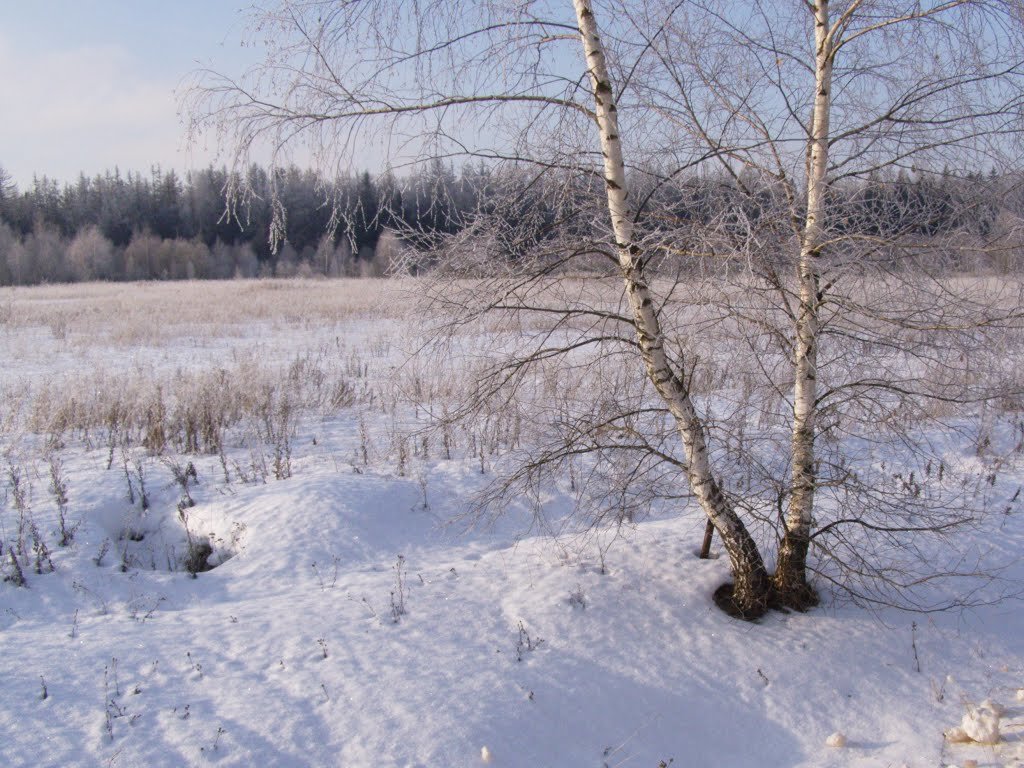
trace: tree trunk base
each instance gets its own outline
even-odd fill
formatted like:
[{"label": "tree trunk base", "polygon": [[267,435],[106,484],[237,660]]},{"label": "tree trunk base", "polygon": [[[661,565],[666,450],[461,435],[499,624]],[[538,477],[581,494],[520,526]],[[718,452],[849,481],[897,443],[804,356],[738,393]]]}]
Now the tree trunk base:
[{"label": "tree trunk base", "polygon": [[796,584],[786,585],[774,585],[772,592],[771,607],[780,610],[792,610],[800,612],[804,612],[818,605],[820,601],[817,591],[805,581]]},{"label": "tree trunk base", "polygon": [[803,612],[817,605],[820,601],[817,592],[807,581],[807,568],[806,564],[810,541],[807,534],[788,531],[780,544],[779,554],[776,569],[771,578],[771,586],[773,607],[784,610],[788,609]]},{"label": "tree trunk base", "polygon": [[770,610],[776,610],[784,612],[795,611],[803,613],[818,605],[820,601],[818,592],[807,581],[781,589],[775,585],[768,589],[760,599],[747,600],[741,603],[736,599],[734,583],[728,582],[719,586],[713,594],[713,600],[717,607],[731,617],[747,621],[756,621]]},{"label": "tree trunk base", "polygon": [[735,585],[731,582],[727,582],[718,587],[713,594],[713,599],[718,608],[730,616],[746,621],[755,621],[765,614],[770,608],[769,594],[766,592],[762,599],[747,600],[740,602],[735,593]]}]

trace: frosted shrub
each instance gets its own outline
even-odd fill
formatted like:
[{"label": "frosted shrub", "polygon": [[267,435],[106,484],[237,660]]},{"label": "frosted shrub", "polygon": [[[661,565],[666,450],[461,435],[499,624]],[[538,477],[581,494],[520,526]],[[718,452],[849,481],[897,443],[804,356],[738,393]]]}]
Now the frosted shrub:
[{"label": "frosted shrub", "polygon": [[393,569],[395,573],[395,589],[390,592],[390,609],[392,620],[396,624],[400,622],[403,616],[407,615],[406,598],[408,593],[407,576],[407,570],[404,556],[399,554]]},{"label": "frosted shrub", "polygon": [[68,486],[63,474],[63,466],[58,456],[51,452],[48,458],[50,477],[50,484],[49,488],[57,508],[60,539],[59,544],[63,547],[68,546],[73,540],[78,524],[71,525],[68,521]]},{"label": "frosted shrub", "polygon": [[19,587],[26,585],[26,580],[19,561],[14,550],[8,547],[7,556],[10,566],[9,573],[5,576],[4,581],[8,581]]},{"label": "frosted shrub", "polygon": [[334,362],[322,353],[300,358],[283,370],[244,355],[229,365],[206,370],[181,370],[157,380],[149,372],[137,372],[113,380],[104,370],[69,379],[55,379],[24,396],[29,399],[27,427],[33,432],[47,434],[50,446],[60,448],[67,440],[79,438],[90,448],[101,444],[108,452],[108,466],[113,464],[115,451],[122,446],[141,445],[154,455],[170,453],[218,455],[224,451],[231,431],[242,428],[253,429],[275,452],[275,476],[288,476],[288,441],[299,413],[314,410],[326,415],[374,398],[366,387],[355,387],[342,371],[342,361]]},{"label": "frosted shrub", "polygon": [[296,409],[287,392],[271,386],[266,386],[255,409],[255,419],[256,429],[263,442],[271,447],[273,452],[273,471],[275,479],[285,479],[291,476],[291,445],[293,433],[295,429]]}]

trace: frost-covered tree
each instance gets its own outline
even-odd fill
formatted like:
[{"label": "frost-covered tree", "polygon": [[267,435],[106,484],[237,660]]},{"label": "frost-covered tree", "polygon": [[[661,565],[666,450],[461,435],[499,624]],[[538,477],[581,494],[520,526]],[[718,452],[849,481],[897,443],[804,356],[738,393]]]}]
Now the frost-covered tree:
[{"label": "frost-covered tree", "polygon": [[111,275],[113,256],[113,246],[96,226],[90,226],[79,231],[68,245],[66,256],[69,270],[76,281],[85,281],[99,279],[108,279]]},{"label": "frost-covered tree", "polygon": [[0,212],[2,212],[5,203],[17,195],[17,187],[10,173],[0,164]]},{"label": "frost-covered tree", "polygon": [[[240,79],[201,71],[189,101],[195,132],[217,131],[233,169],[244,168],[258,147],[283,166],[301,146],[334,170],[348,167],[371,146],[383,146],[399,163],[426,165],[444,192],[430,202],[439,223],[451,219],[442,203],[457,196],[444,169],[452,156],[485,161],[489,196],[445,239],[404,233],[429,255],[435,274],[444,275],[434,306],[455,311],[460,324],[494,315],[539,323],[480,375],[478,393],[464,415],[522,396],[553,360],[594,372],[595,389],[532,401],[554,433],[548,449],[514,468],[495,500],[589,456],[626,517],[658,496],[669,475],[681,476],[728,552],[734,581],[720,592],[720,604],[743,616],[757,616],[772,605],[803,607],[817,599],[807,577],[809,549],[819,535],[846,575],[871,572],[899,588],[882,550],[911,550],[901,535],[946,530],[967,518],[941,499],[931,507],[908,491],[896,501],[859,477],[872,466],[850,466],[841,455],[823,473],[820,439],[880,417],[900,442],[899,410],[931,401],[960,403],[984,401],[994,390],[967,386],[949,340],[960,350],[1015,323],[1015,307],[1005,293],[938,290],[919,301],[899,284],[850,266],[888,261],[912,231],[902,213],[882,237],[857,226],[853,208],[841,209],[843,183],[944,157],[962,164],[1011,155],[1023,73],[1017,4],[963,1],[912,3],[859,0],[780,3],[592,1],[527,3],[409,2],[298,2],[282,0],[253,19],[261,40],[272,40],[265,63]],[[878,532],[886,547],[861,549],[849,529]],[[888,355],[885,336],[896,329],[911,355]],[[889,522],[843,505],[873,503]],[[884,376],[856,364],[870,352]],[[914,524],[899,516],[906,509],[929,514]],[[765,563],[779,536],[774,576]],[[830,507],[818,504],[824,488],[834,488]],[[245,200],[253,192],[242,183],[232,191]],[[824,327],[835,334],[823,358]],[[483,277],[461,286],[450,277]]]},{"label": "frost-covered tree", "polygon": [[[910,3],[879,0],[818,1],[806,3],[701,3],[686,7],[674,22],[643,36],[669,78],[649,86],[649,98],[672,116],[676,139],[713,153],[747,203],[748,218],[728,234],[750,269],[739,283],[749,294],[747,312],[761,318],[743,335],[764,341],[775,359],[786,359],[792,390],[782,403],[791,413],[790,482],[784,487],[786,508],[773,586],[775,594],[814,599],[807,583],[807,554],[812,541],[845,563],[845,575],[821,570],[827,578],[846,581],[864,565],[840,522],[889,534],[940,529],[967,515],[932,515],[913,499],[883,499],[884,475],[849,447],[856,439],[876,443],[919,460],[919,478],[930,460],[930,451],[903,428],[877,429],[944,402],[970,407],[998,390],[969,383],[970,347],[985,340],[998,346],[1001,334],[1020,325],[1020,284],[949,280],[949,264],[1012,250],[1012,236],[993,237],[991,203],[998,195],[996,177],[970,173],[986,166],[1013,175],[1019,170],[1020,110],[1024,103],[1024,45],[1019,3],[972,1]],[[912,172],[917,200],[890,193],[894,172]]]},{"label": "frost-covered tree", "polygon": [[0,285],[13,285],[12,270],[12,265],[17,265],[21,260],[20,252],[23,248],[19,239],[8,225],[0,222]]},{"label": "frost-covered tree", "polygon": [[25,237],[21,261],[15,273],[15,284],[28,284],[33,285],[46,282],[59,282],[66,281],[69,275],[65,260],[66,243],[57,231],[45,224],[40,220],[36,224],[31,233]]}]

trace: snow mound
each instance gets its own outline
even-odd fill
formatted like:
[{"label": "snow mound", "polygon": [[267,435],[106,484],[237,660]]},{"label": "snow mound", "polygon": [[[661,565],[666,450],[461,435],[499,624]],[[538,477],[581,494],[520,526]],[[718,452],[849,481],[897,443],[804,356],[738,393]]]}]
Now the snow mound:
[{"label": "snow mound", "polygon": [[1000,718],[998,714],[987,706],[981,705],[975,707],[969,706],[961,722],[961,728],[970,740],[979,744],[992,745],[998,743],[1000,739]]},{"label": "snow mound", "polygon": [[1006,708],[1000,703],[990,698],[983,700],[979,706],[980,709],[986,709],[995,714],[997,717],[1002,718],[1006,713]]}]

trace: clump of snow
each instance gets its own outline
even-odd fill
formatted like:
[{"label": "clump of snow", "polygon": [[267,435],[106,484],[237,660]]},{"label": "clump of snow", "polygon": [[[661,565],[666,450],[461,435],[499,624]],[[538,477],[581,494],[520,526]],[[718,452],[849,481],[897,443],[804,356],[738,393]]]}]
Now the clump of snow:
[{"label": "clump of snow", "polygon": [[1019,701],[1024,701],[1024,688],[1021,688],[1017,690],[1016,695],[1016,700]]},{"label": "clump of snow", "polygon": [[492,756],[490,750],[486,745],[481,748],[481,759],[483,763],[488,764],[492,762]]},{"label": "clump of snow", "polygon": [[826,746],[836,748],[844,748],[847,744],[846,736],[840,731],[837,731],[828,736],[825,742]]},{"label": "clump of snow", "polygon": [[980,705],[976,707],[969,706],[961,722],[961,727],[970,740],[980,744],[990,745],[998,743],[1000,739],[1000,717],[996,712],[984,705]]},{"label": "clump of snow", "polygon": [[1005,715],[1006,711],[1005,707],[1000,703],[990,698],[988,698],[981,702],[979,708],[988,710],[995,714],[997,717],[1001,718]]},{"label": "clump of snow", "polygon": [[944,734],[945,739],[951,743],[969,743],[971,739],[963,728],[959,726],[955,726],[946,730]]}]

